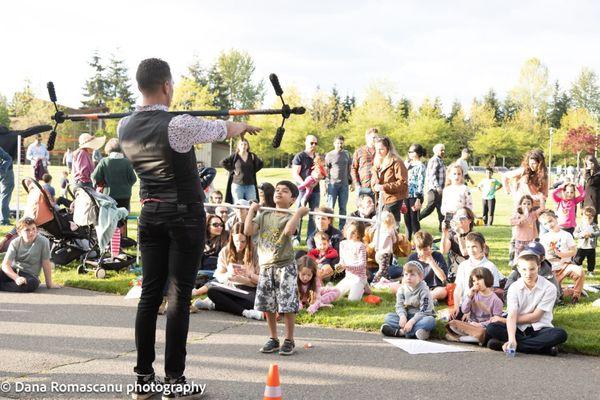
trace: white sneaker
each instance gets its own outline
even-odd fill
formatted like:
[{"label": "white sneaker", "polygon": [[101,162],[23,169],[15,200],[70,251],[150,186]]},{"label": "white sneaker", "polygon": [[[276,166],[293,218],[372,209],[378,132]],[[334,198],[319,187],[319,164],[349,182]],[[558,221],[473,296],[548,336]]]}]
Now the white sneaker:
[{"label": "white sneaker", "polygon": [[208,298],[204,299],[206,300],[198,299],[196,300],[193,305],[198,309],[205,310],[214,310],[215,308],[215,304]]},{"label": "white sneaker", "polygon": [[590,271],[587,273],[587,277],[594,277],[594,273],[591,271]]},{"label": "white sneaker", "polygon": [[299,247],[300,245],[300,241],[296,238],[294,238],[292,242],[293,247]]},{"label": "white sneaker", "polygon": [[418,329],[415,334],[415,335],[418,340],[426,340],[428,339],[430,334],[429,331],[422,329]]},{"label": "white sneaker", "polygon": [[246,309],[248,310],[243,310],[242,314],[245,318],[259,320],[264,320],[264,313],[257,310],[251,309]]}]

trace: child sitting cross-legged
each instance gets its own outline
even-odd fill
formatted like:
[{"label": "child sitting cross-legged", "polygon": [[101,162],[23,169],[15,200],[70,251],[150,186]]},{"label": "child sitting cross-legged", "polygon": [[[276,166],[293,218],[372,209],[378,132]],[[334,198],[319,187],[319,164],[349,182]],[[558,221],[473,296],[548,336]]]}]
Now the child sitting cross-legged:
[{"label": "child sitting cross-legged", "polygon": [[585,281],[585,275],[582,267],[573,263],[572,257],[576,255],[576,245],[572,235],[567,231],[560,228],[556,214],[550,210],[546,210],[540,216],[540,221],[547,231],[540,236],[540,243],[544,246],[546,253],[546,258],[552,265],[552,269],[560,284],[567,277],[572,279],[574,283],[574,289],[564,289],[562,294],[567,295],[571,294],[571,302],[576,303],[579,301]]},{"label": "child sitting cross-legged", "polygon": [[319,231],[314,234],[314,239],[316,247],[308,252],[308,256],[312,259],[316,261],[318,267],[318,271],[317,273],[320,280],[330,279],[334,272],[333,268],[339,257],[337,250],[331,245],[328,234],[322,231]]},{"label": "child sitting cross-legged", "polygon": [[524,249],[517,258],[517,267],[521,275],[520,279],[510,286],[507,296],[507,307],[508,315],[506,319],[499,317],[492,317],[491,321],[486,327],[486,334],[490,338],[486,347],[498,351],[507,351],[510,347],[518,352],[546,354],[555,356],[559,353],[557,346],[567,340],[567,333],[562,329],[553,327],[553,309],[558,291],[554,285],[538,274],[540,260],[537,254],[529,249]]},{"label": "child sitting cross-legged", "polygon": [[483,267],[479,267],[472,270],[469,281],[469,290],[464,298],[461,308],[463,315],[463,320],[455,319],[448,322],[447,328],[448,332],[445,338],[450,341],[476,342],[483,346],[485,339],[485,327],[493,316],[499,316],[502,314],[503,304],[502,300],[494,293],[492,289],[494,277],[489,269]]},{"label": "child sitting cross-legged", "polygon": [[396,297],[396,312],[388,313],[384,319],[384,323],[380,328],[383,335],[393,337],[397,337],[416,338],[420,340],[425,340],[429,338],[430,333],[435,327],[435,322],[433,304],[430,291],[427,285],[423,280],[423,265],[418,261],[408,261],[403,268],[403,284],[398,290]]},{"label": "child sitting cross-legged", "polygon": [[324,306],[328,306],[339,297],[339,291],[335,288],[327,287],[323,287],[317,272],[317,264],[310,256],[302,256],[296,261],[298,269],[298,288],[299,306],[300,310],[306,309],[309,314],[313,314]]}]

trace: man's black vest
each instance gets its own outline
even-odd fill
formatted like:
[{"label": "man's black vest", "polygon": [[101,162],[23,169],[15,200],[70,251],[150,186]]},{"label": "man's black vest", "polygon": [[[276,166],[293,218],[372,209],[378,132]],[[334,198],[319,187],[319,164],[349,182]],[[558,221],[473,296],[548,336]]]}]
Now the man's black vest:
[{"label": "man's black vest", "polygon": [[140,180],[140,199],[156,199],[167,203],[186,204],[203,202],[204,198],[197,170],[195,153],[193,147],[186,153],[179,153],[171,149],[168,138],[168,125],[173,116],[164,110],[135,112],[128,118],[122,121],[119,131],[120,144],[124,154],[131,162]]}]

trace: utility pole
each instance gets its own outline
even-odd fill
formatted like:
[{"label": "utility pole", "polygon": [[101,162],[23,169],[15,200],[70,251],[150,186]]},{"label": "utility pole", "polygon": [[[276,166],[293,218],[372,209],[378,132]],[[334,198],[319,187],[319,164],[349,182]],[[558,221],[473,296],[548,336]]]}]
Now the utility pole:
[{"label": "utility pole", "polygon": [[552,156],[553,136],[554,128],[550,127],[549,130],[549,155],[548,160],[549,180],[549,184],[550,188],[552,184],[552,169],[551,171],[552,165]]}]

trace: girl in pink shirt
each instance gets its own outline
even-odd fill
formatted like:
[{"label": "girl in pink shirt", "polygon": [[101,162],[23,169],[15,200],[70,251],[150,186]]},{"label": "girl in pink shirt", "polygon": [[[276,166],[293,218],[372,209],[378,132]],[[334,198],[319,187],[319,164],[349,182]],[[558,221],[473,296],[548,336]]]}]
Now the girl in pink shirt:
[{"label": "girl in pink shirt", "polygon": [[537,221],[539,216],[544,209],[542,202],[542,207],[533,207],[534,199],[529,195],[523,195],[519,201],[518,208],[511,218],[510,223],[513,227],[511,245],[513,246],[514,252],[513,260],[517,259],[519,254],[527,245],[538,237]]},{"label": "girl in pink shirt", "polygon": [[558,187],[558,188],[553,191],[552,195],[554,200],[557,204],[557,220],[560,228],[572,234],[576,226],[576,214],[577,204],[584,201],[585,193],[583,186],[579,185],[577,188],[580,196],[575,196],[576,186],[572,183],[568,183]]}]

